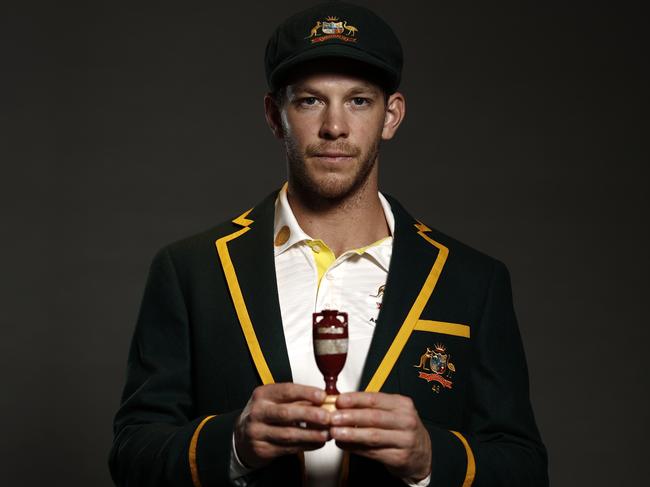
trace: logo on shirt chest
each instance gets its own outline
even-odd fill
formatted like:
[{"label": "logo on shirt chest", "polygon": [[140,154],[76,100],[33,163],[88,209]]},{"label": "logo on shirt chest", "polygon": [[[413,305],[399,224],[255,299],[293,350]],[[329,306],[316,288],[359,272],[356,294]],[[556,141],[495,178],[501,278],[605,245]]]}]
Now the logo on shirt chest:
[{"label": "logo on shirt chest", "polygon": [[438,394],[441,388],[451,389],[453,385],[451,379],[452,375],[456,370],[454,364],[450,361],[451,357],[444,344],[436,343],[432,349],[427,347],[425,352],[421,355],[419,364],[413,366],[420,369],[417,377],[427,381],[427,383],[434,382],[431,389]]},{"label": "logo on shirt chest", "polygon": [[[382,284],[378,289],[376,293],[377,294],[370,294],[369,297],[375,298],[375,302],[376,308],[377,310],[381,310],[382,302],[385,289],[385,284]],[[372,323],[376,323],[376,317],[370,317],[368,321]]]},{"label": "logo on shirt chest", "polygon": [[376,301],[377,309],[381,309],[381,306],[385,289],[385,284],[382,285],[378,287],[377,293],[373,295],[368,295],[371,297],[378,298],[377,303]]}]

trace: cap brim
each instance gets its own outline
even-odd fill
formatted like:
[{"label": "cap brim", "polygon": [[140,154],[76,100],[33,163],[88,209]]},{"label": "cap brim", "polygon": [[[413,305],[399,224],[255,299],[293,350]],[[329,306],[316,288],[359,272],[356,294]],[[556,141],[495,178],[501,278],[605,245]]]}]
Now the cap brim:
[{"label": "cap brim", "polygon": [[273,91],[280,87],[293,68],[308,61],[326,58],[342,58],[355,60],[373,67],[380,72],[387,85],[387,89],[394,90],[398,88],[400,75],[386,63],[375,57],[350,45],[333,44],[326,46],[322,46],[304,51],[293,57],[286,60],[275,68],[270,77],[270,87]]}]

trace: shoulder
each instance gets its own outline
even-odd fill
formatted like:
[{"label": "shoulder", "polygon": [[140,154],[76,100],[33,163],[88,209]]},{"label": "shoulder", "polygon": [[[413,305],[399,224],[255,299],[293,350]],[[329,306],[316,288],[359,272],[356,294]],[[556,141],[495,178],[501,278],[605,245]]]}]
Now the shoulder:
[{"label": "shoulder", "polygon": [[496,258],[487,254],[482,251],[455,238],[433,227],[429,227],[430,229],[429,236],[448,248],[448,263],[461,266],[470,270],[486,272],[492,273],[495,267],[505,266],[502,262]]},{"label": "shoulder", "polygon": [[510,282],[509,272],[505,264],[501,261],[438,230],[432,228],[430,234],[433,238],[449,249],[445,265],[444,272],[445,281],[455,288],[464,290],[464,292],[479,296],[484,294],[486,290],[492,287],[494,282],[503,280]]},{"label": "shoulder", "polygon": [[161,259],[169,259],[176,270],[181,273],[195,269],[214,269],[214,265],[218,265],[217,241],[238,231],[250,224],[257,226],[272,226],[275,197],[278,191],[273,191],[256,205],[248,208],[243,208],[230,218],[207,229],[162,246],[155,255],[154,261]]},{"label": "shoulder", "polygon": [[413,216],[394,198],[387,196],[396,220],[397,228],[404,232],[412,232],[419,235],[423,240],[432,241],[430,247],[432,253],[440,250],[445,253],[443,270],[442,275],[447,279],[468,281],[467,285],[471,282],[480,286],[487,284],[495,272],[507,272],[505,265],[499,260],[470,245],[459,240],[439,229],[433,224]]}]

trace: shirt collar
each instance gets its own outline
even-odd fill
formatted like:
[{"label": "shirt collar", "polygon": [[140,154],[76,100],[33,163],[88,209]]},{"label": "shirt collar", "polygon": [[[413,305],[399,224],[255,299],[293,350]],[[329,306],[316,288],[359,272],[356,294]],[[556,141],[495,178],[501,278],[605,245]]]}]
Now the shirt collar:
[{"label": "shirt collar", "polygon": [[[276,257],[297,243],[314,239],[304,232],[298,223],[288,201],[287,194],[287,184],[285,183],[279,193],[275,203],[274,234],[274,253]],[[395,222],[390,204],[382,194],[378,192],[378,195],[384,214],[391,235],[377,243],[368,247],[361,253],[365,253],[373,257],[381,267],[388,271],[389,264],[392,251],[392,246]]]},{"label": "shirt collar", "polygon": [[274,234],[274,250],[275,256],[280,255],[295,244],[307,240],[313,239],[301,229],[290,207],[287,196],[287,184],[285,183],[279,193],[275,203]]}]

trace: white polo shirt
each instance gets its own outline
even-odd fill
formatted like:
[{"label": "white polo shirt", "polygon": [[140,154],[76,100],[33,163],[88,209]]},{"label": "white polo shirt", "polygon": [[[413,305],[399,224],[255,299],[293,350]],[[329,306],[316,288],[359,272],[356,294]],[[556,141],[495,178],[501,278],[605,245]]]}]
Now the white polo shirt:
[{"label": "white polo shirt", "polygon": [[[315,362],[312,335],[312,313],[327,309],[334,309],[348,313],[349,346],[345,365],[338,377],[337,388],[341,393],[359,390],[361,376],[381,305],[392,252],[394,228],[394,219],[390,205],[383,195],[378,194],[391,235],[366,247],[347,251],[336,258],[324,241],[311,238],[301,229],[289,205],[286,183],[275,202],[274,237],[275,266],[280,308],[287,350],[294,383],[324,388],[324,379]],[[321,449],[304,452],[307,486],[332,487],[337,486],[343,453],[332,440]],[[247,484],[242,476],[248,472],[234,453],[230,476],[240,485]],[[428,485],[428,479],[414,485]]]},{"label": "white polo shirt", "polygon": [[[392,251],[394,220],[389,204],[380,193],[379,197],[391,235],[362,249],[348,251],[336,258],[324,242],[312,238],[301,229],[289,205],[285,185],[276,201],[274,233],[275,237],[275,263],[280,307],[286,343],[294,383],[324,388],[324,379],[315,362],[312,338],[312,313],[327,309],[334,309],[348,313],[349,352],[345,365],[338,378],[337,387],[341,393],[358,390],[363,368],[381,305]],[[308,486],[336,486],[343,452],[331,440],[321,449],[304,453]]]}]

